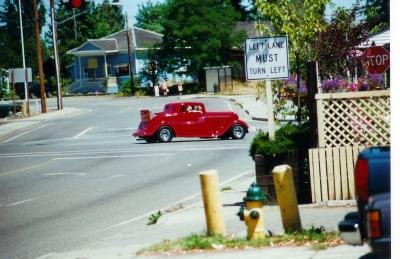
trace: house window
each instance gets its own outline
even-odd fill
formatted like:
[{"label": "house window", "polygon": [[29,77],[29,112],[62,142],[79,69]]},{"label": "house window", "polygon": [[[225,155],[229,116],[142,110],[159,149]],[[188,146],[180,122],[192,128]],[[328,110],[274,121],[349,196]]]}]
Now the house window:
[{"label": "house window", "polygon": [[125,76],[129,75],[129,66],[127,65],[119,65],[121,66],[116,66],[117,71],[116,75],[119,76]]}]

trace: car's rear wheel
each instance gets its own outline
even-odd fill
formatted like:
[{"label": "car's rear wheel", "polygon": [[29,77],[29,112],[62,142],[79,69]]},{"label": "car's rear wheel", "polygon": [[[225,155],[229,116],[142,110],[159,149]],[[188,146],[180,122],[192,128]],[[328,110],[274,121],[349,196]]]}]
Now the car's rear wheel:
[{"label": "car's rear wheel", "polygon": [[245,134],[246,136],[246,131],[244,127],[243,126],[239,124],[234,124],[236,125],[232,126],[231,131],[231,135],[233,139],[240,139],[244,138]]},{"label": "car's rear wheel", "polygon": [[171,128],[166,126],[163,126],[162,128],[161,126],[157,132],[157,136],[159,141],[162,142],[170,142],[172,140],[173,136],[173,132]]}]

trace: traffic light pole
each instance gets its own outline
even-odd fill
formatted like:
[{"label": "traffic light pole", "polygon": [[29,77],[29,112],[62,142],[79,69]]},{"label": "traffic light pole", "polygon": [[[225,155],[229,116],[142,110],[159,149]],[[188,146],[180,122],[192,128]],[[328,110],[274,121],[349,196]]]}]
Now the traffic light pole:
[{"label": "traffic light pole", "polygon": [[35,30],[36,38],[36,42],[38,61],[40,85],[41,107],[42,113],[47,113],[46,102],[45,90],[44,81],[43,65],[42,58],[42,52],[40,40],[39,20],[37,6],[37,0],[33,0],[34,4]]},{"label": "traffic light pole", "polygon": [[60,67],[58,51],[58,47],[57,30],[55,22],[55,21],[54,0],[50,0],[51,15],[52,29],[53,43],[54,53],[54,57],[56,70],[56,74],[57,94],[57,104],[58,110],[59,110],[63,109],[62,98],[61,90],[60,77]]}]

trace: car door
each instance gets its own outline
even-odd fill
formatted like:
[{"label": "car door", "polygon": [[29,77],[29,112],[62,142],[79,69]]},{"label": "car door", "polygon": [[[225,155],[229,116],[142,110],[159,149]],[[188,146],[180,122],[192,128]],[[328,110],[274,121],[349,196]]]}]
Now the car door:
[{"label": "car door", "polygon": [[204,124],[204,115],[203,111],[196,110],[194,105],[183,105],[181,111],[174,122],[177,126],[177,135],[184,137],[202,137],[207,136],[208,132]]}]

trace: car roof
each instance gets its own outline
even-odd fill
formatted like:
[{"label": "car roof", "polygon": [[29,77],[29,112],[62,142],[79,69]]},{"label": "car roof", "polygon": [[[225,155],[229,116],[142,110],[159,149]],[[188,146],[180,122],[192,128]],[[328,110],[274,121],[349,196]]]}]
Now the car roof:
[{"label": "car roof", "polygon": [[204,103],[200,102],[175,102],[173,103],[169,103],[165,104],[165,106],[168,105],[175,106],[179,106],[186,105],[184,106],[191,105],[204,105]]}]

